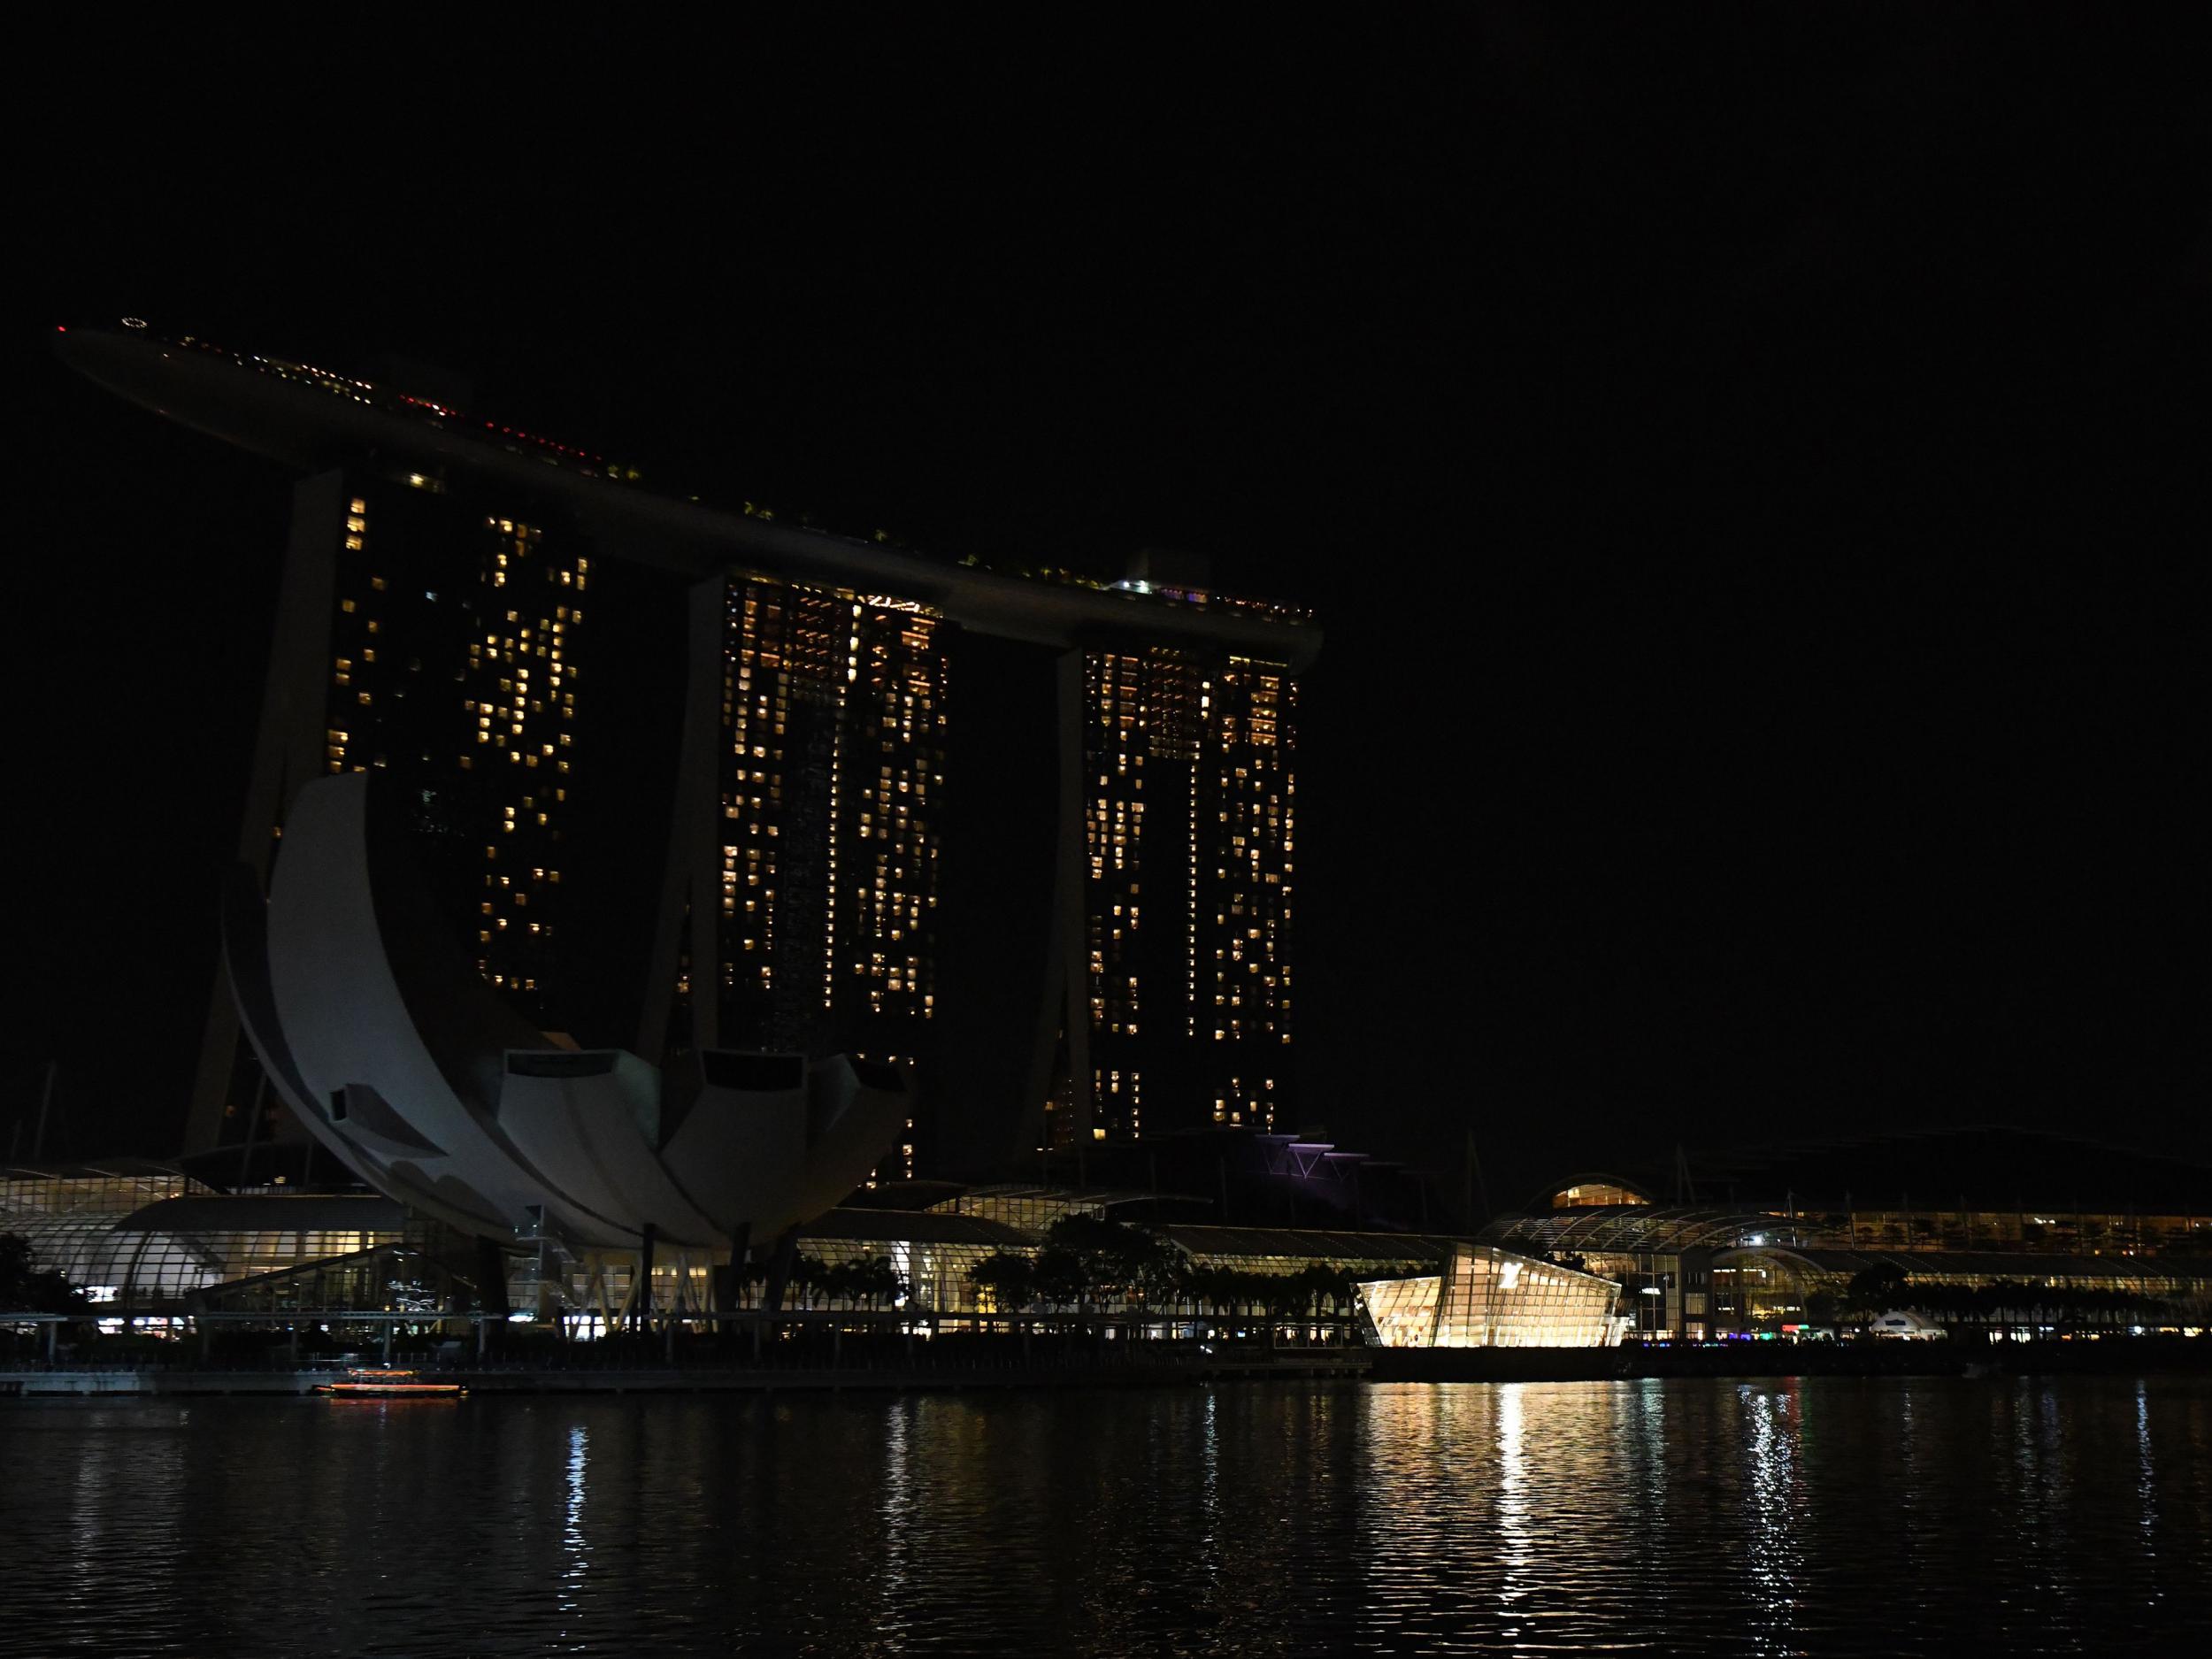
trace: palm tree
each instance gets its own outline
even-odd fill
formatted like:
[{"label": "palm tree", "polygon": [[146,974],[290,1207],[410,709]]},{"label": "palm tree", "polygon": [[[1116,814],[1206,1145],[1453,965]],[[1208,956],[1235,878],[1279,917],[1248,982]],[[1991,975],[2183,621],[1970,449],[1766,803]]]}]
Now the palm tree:
[{"label": "palm tree", "polygon": [[910,1286],[905,1276],[900,1273],[887,1256],[870,1256],[851,1263],[848,1282],[849,1293],[865,1301],[872,1310],[887,1303],[895,1306],[909,1294]]},{"label": "palm tree", "polygon": [[800,1254],[794,1259],[788,1279],[787,1294],[795,1295],[802,1310],[812,1310],[818,1292],[826,1290],[831,1269],[818,1257]]}]

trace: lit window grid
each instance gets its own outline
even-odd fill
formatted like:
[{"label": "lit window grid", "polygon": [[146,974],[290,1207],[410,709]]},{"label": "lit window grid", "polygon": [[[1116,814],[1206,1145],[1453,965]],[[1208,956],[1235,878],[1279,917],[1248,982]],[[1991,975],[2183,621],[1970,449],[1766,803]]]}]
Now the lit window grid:
[{"label": "lit window grid", "polygon": [[[749,576],[732,581],[726,597],[721,921],[722,979],[733,1033],[746,1032],[772,1046],[804,1046],[829,1033],[843,1047],[880,1020],[932,1019],[935,1010],[933,939],[947,722],[945,668],[939,618],[903,601]],[[804,780],[827,772],[827,792],[809,797]],[[810,979],[815,989],[804,1008],[798,1000]]]},{"label": "lit window grid", "polygon": [[111,1217],[126,1214],[161,1199],[215,1191],[211,1187],[178,1171],[165,1170],[104,1169],[96,1165],[71,1166],[57,1171],[44,1168],[0,1165],[0,1232],[20,1232],[22,1223],[32,1217],[98,1214]]},{"label": "lit window grid", "polygon": [[[1292,903],[1295,871],[1294,682],[1281,664],[1236,657],[1210,676],[1171,649],[1087,653],[1084,721],[1087,1002],[1092,1018],[1094,1058],[1107,1068],[1138,1058],[1110,1045],[1151,1025],[1221,1048],[1210,1092],[1215,1121],[1273,1127],[1277,1099],[1271,1077],[1282,1064],[1265,1056],[1292,1040]],[[1184,911],[1175,941],[1143,928],[1146,877]],[[1156,845],[1163,826],[1148,820],[1162,805],[1175,810],[1169,786],[1185,791],[1168,846]]]},{"label": "lit window grid", "polygon": [[1209,807],[1196,814],[1202,829],[1210,825],[1214,841],[1199,866],[1204,879],[1194,913],[1207,993],[1194,1013],[1200,1035],[1225,1043],[1290,1041],[1290,941],[1294,864],[1295,782],[1291,763],[1295,686],[1280,666],[1235,657],[1206,692],[1206,749],[1198,782]]},{"label": "lit window grid", "polygon": [[386,649],[382,628],[397,603],[413,603],[413,595],[396,594],[375,552],[373,490],[349,497],[342,527],[325,752],[326,770],[334,773],[385,765],[382,719],[407,675],[421,670],[420,687],[441,685],[448,665],[462,686],[449,745],[457,771],[503,780],[481,795],[486,870],[479,910],[477,966],[487,980],[505,990],[537,994],[551,969],[559,923],[553,887],[559,883],[561,829],[575,743],[576,648],[590,575],[588,558],[545,554],[540,528],[510,518],[488,517],[480,526],[476,580],[445,595],[448,603],[467,604],[469,641],[465,662],[440,665]]},{"label": "lit window grid", "polygon": [[1025,1233],[1041,1235],[1055,1222],[1073,1213],[1102,1217],[1108,1210],[1104,1202],[1052,1189],[1011,1188],[985,1187],[930,1206],[931,1210],[997,1222]]},{"label": "lit window grid", "polygon": [[1108,1130],[1110,1135],[1133,1141],[1142,1138],[1142,1075],[1140,1068],[1102,1065],[1094,1068],[1092,1094],[1094,1121]]},{"label": "lit window grid", "polygon": [[810,975],[829,981],[826,968],[804,966],[812,913],[833,918],[833,908],[816,910],[805,875],[812,856],[822,856],[826,872],[834,862],[834,848],[810,848],[811,807],[796,794],[827,754],[816,754],[809,745],[833,740],[838,703],[833,653],[837,620],[831,594],[755,577],[732,582],[728,590],[724,697],[723,856],[720,979],[731,1030],[771,1048],[801,1048],[815,1025]]},{"label": "lit window grid", "polygon": [[1172,650],[1142,652],[1091,652],[1086,656],[1085,735],[1087,902],[1089,989],[1087,998],[1093,1027],[1100,1035],[1138,1035],[1143,1020],[1146,982],[1173,984],[1164,961],[1148,968],[1148,951],[1142,929],[1148,802],[1145,794],[1148,761],[1174,765],[1185,761],[1188,747],[1187,708],[1196,672]]},{"label": "lit window grid", "polygon": [[846,719],[841,726],[855,753],[846,798],[838,803],[847,820],[832,863],[852,874],[843,906],[833,906],[832,948],[844,952],[838,970],[849,1016],[864,1020],[930,1018],[934,1012],[933,913],[937,902],[939,840],[934,812],[941,793],[944,757],[944,665],[935,618],[908,609],[887,609],[841,593],[850,606]]},{"label": "lit window grid", "polygon": [[[1148,817],[1158,803],[1148,799],[1146,782],[1179,779],[1187,792],[1205,702],[1205,681],[1194,663],[1171,648],[1152,648],[1141,652],[1092,652],[1086,657],[1085,750],[1087,861],[1091,879],[1087,913],[1092,925],[1096,1025],[1103,1033],[1125,1033],[1139,1016],[1146,976],[1173,985],[1175,977],[1159,941],[1147,949],[1141,929],[1147,857]],[[1182,987],[1186,1002],[1191,992],[1187,948]],[[1187,836],[1196,822],[1189,816],[1176,829]],[[1183,879],[1192,879],[1187,854]]]},{"label": "lit window grid", "polygon": [[1256,1126],[1270,1133],[1274,1131],[1277,1100],[1275,1078],[1269,1076],[1248,1080],[1241,1073],[1230,1072],[1224,1082],[1217,1080],[1212,1104],[1212,1118],[1217,1123],[1225,1123],[1233,1126]]},{"label": "lit window grid", "polygon": [[583,674],[576,653],[586,610],[577,600],[590,586],[589,559],[547,551],[540,528],[512,518],[488,518],[472,615],[473,633],[463,673],[465,734],[459,758],[463,770],[482,769],[499,780],[486,795],[485,867],[478,937],[480,970],[493,985],[512,992],[538,993],[553,970],[561,927],[558,900],[567,793],[574,753],[577,686]]}]

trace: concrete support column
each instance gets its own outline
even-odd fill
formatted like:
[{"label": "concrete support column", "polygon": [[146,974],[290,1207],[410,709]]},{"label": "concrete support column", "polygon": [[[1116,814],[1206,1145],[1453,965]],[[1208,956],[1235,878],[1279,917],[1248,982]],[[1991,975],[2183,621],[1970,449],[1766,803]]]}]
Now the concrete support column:
[{"label": "concrete support column", "polygon": [[649,1223],[643,1225],[638,1259],[638,1276],[632,1300],[637,1328],[649,1330],[652,1325],[654,1256],[657,1240],[657,1227]]},{"label": "concrete support column", "polygon": [[718,575],[692,588],[688,605],[686,695],[662,895],[641,1020],[638,1053],[656,1065],[668,1057],[671,1009],[675,994],[679,956],[687,951],[690,961],[690,1048],[718,1047],[719,783],[718,741],[720,732],[727,583]]},{"label": "concrete support column", "polygon": [[719,1299],[725,1310],[733,1310],[740,1305],[744,1289],[744,1277],[749,1256],[751,1225],[749,1220],[739,1222],[730,1233],[729,1263],[724,1295]]},{"label": "concrete support column", "polygon": [[[238,846],[238,861],[252,871],[257,888],[265,890],[277,845],[275,833],[297,789],[323,772],[331,609],[350,488],[343,471],[333,470],[300,480],[294,488],[292,518]],[[236,1005],[225,967],[219,962],[204,1028],[186,1137],[192,1150],[211,1149],[225,1141],[223,1110],[242,1043]],[[241,1104],[258,1116],[260,1095]]]},{"label": "concrete support column", "polygon": [[761,1311],[765,1317],[772,1317],[781,1310],[783,1299],[795,1260],[797,1230],[795,1226],[786,1231],[778,1240],[764,1289]]},{"label": "concrete support column", "polygon": [[495,1240],[480,1237],[474,1240],[474,1276],[477,1281],[478,1302],[482,1312],[503,1318],[512,1310],[508,1294],[506,1255]]}]

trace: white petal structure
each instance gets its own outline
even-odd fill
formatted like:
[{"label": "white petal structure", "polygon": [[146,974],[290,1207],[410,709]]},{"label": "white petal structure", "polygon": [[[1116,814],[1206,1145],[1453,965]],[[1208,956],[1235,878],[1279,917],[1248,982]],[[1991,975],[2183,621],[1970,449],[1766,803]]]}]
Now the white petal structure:
[{"label": "white petal structure", "polygon": [[719,1248],[741,1230],[762,1240],[826,1211],[866,1175],[911,1114],[903,1071],[856,1059],[703,1050],[668,1074],[627,1051],[558,1048],[508,1008],[462,956],[414,875],[400,837],[373,810],[372,774],[357,772],[310,782],[294,802],[265,902],[242,870],[227,900],[224,933],[227,967],[245,1027],[274,1084],[311,1133],[381,1193],[468,1231],[494,1238],[540,1231],[581,1247],[635,1248],[649,1228],[669,1243]]}]

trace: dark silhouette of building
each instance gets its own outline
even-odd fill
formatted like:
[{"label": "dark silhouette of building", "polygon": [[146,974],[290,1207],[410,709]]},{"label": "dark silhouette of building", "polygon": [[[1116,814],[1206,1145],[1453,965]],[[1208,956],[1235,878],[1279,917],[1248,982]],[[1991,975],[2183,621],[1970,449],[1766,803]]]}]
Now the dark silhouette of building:
[{"label": "dark silhouette of building", "polygon": [[[265,888],[290,801],[311,778],[360,770],[389,773],[434,892],[482,976],[549,1040],[629,1048],[662,1067],[708,1048],[856,1056],[915,1068],[918,1115],[879,1172],[978,1171],[1033,1148],[1216,1124],[1270,1129],[1286,1108],[1294,856],[1294,676],[1319,647],[1306,617],[1211,592],[1199,573],[1149,555],[1118,582],[938,561],[655,488],[627,464],[465,413],[437,397],[132,326],[63,333],[62,354],[91,378],[173,419],[302,469],[238,857]],[[251,1142],[285,1129],[223,985],[217,987],[186,1135],[190,1149]]]}]

